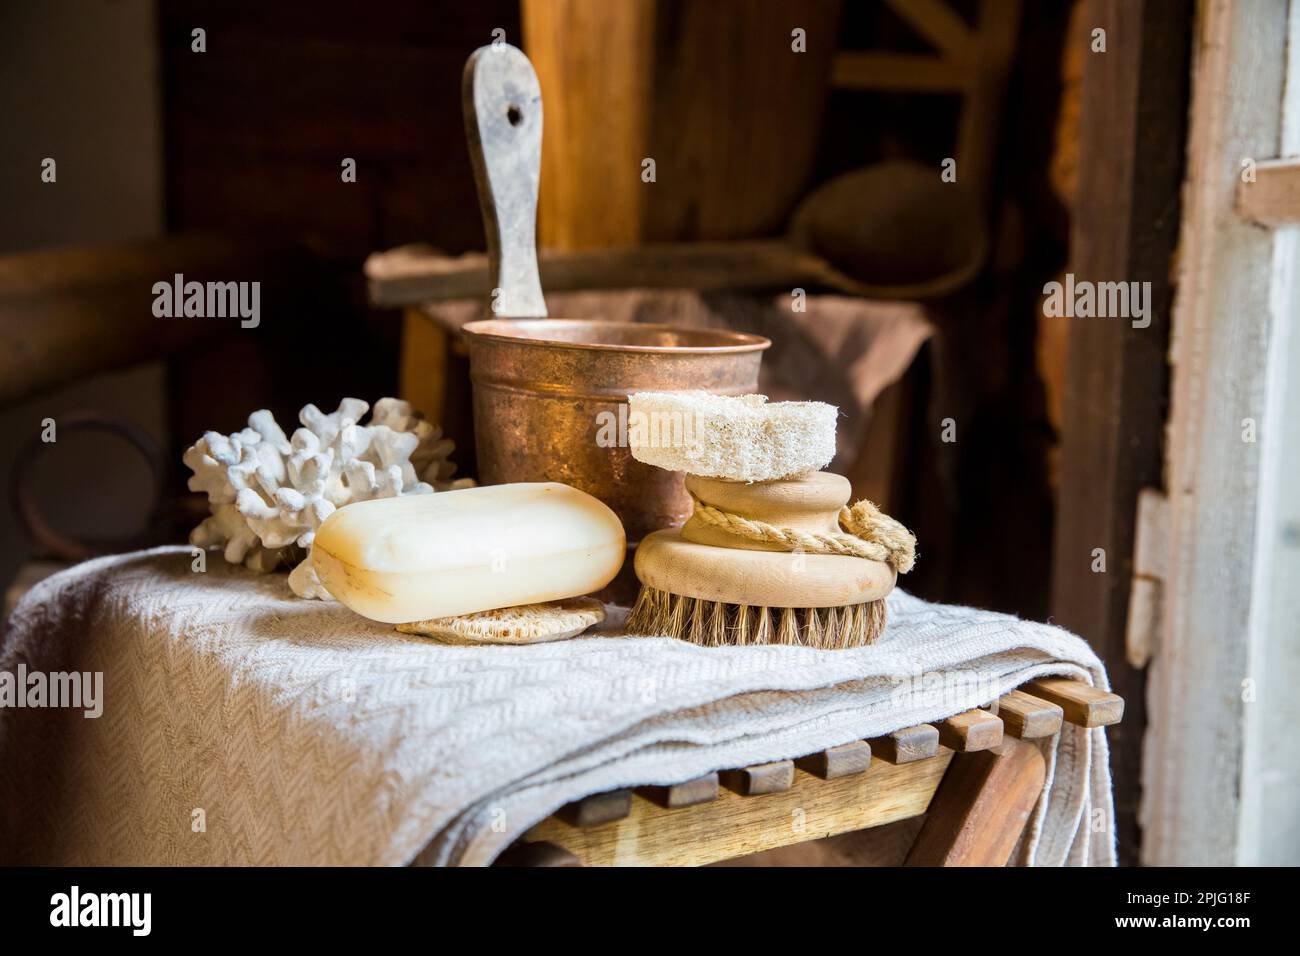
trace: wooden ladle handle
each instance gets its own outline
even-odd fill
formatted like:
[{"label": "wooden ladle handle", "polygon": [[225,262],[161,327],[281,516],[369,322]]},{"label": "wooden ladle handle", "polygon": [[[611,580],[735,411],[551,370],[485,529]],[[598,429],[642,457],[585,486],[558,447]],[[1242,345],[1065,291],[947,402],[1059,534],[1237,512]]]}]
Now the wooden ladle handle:
[{"label": "wooden ladle handle", "polygon": [[500,317],[547,317],[538,271],[535,232],[543,114],[540,87],[531,63],[520,49],[500,41],[477,49],[470,57],[463,72],[462,95],[466,132],[485,228],[489,256],[490,310]]}]

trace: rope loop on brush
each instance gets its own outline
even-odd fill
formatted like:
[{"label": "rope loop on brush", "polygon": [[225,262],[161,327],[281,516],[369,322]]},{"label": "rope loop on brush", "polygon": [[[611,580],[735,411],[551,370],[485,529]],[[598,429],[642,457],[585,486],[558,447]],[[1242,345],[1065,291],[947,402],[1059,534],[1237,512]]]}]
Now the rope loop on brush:
[{"label": "rope loop on brush", "polygon": [[841,508],[838,517],[842,532],[816,534],[780,527],[723,510],[704,502],[692,493],[695,515],[706,523],[748,540],[779,544],[791,551],[799,550],[808,553],[854,556],[887,563],[898,573],[907,573],[913,568],[915,561],[915,537],[901,523],[879,510],[875,504],[864,499],[851,506]]}]

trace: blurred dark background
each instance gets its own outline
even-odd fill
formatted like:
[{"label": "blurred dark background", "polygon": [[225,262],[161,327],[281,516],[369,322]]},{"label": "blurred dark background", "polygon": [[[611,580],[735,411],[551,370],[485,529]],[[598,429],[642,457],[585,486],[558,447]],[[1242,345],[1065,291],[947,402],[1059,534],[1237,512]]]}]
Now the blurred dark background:
[{"label": "blurred dark background", "polygon": [[[42,374],[40,398],[6,410],[5,468],[40,420],[62,408],[95,407],[133,420],[157,437],[170,462],[205,429],[235,430],[255,407],[271,407],[284,423],[307,401],[330,404],[346,393],[371,399],[397,391],[402,333],[400,312],[369,307],[360,265],[369,253],[418,241],[452,256],[484,247],[460,109],[460,75],[465,57],[499,30],[519,44],[522,30],[519,0],[484,0],[471,4],[387,0],[371,7],[329,2],[267,4],[206,0],[7,4],[3,32],[21,83],[11,85],[3,200],[12,213],[0,228],[0,251],[14,253],[173,237],[215,237],[221,248],[193,253],[195,270],[209,256],[252,273],[282,272],[280,283],[265,282],[262,327],[154,349],[165,360],[118,373],[111,386],[92,387],[89,375]],[[990,257],[972,283],[926,310],[942,333],[928,351],[962,353],[960,366],[927,360],[913,375],[929,378],[910,392],[924,404],[945,389],[947,408],[920,409],[914,452],[938,457],[942,525],[952,511],[972,525],[951,537],[954,545],[999,526],[1016,570],[996,560],[963,561],[929,536],[912,587],[930,595],[1045,616],[1051,513],[1047,468],[1053,434],[1035,361],[1037,290],[1065,261],[1068,216],[1049,179],[1062,81],[1061,52],[1070,3],[1027,4],[998,108],[989,116],[998,160],[989,184]],[[816,134],[811,169],[791,183],[800,197],[843,172],[895,158],[935,167],[954,152],[963,103],[959,92],[845,88],[831,82],[820,99],[792,108],[822,114],[789,135]],[[87,432],[41,458],[38,481],[53,520],[85,538],[149,535],[148,469],[115,439]],[[923,56],[927,42],[887,4],[814,2],[776,5],[791,22],[832,23],[837,49]],[[11,514],[5,514],[0,579],[11,580],[28,550]],[[660,162],[709,130],[675,117],[653,149]],[[698,222],[644,237],[658,240],[720,237]],[[932,493],[895,504],[923,530]],[[956,418],[960,437],[951,447],[932,447],[943,417]],[[58,158],[58,184],[39,182],[39,162],[47,154]],[[535,13],[572,26],[582,4]],[[710,43],[721,49],[733,42],[723,10]],[[342,159],[356,159],[357,182],[340,182]],[[103,495],[85,495],[86,467],[95,470]],[[182,495],[184,474],[171,467],[166,492]],[[767,233],[778,232],[794,205],[788,202]],[[195,28],[205,30],[205,53],[192,50]],[[974,24],[977,3],[952,7]],[[814,32],[809,44],[825,47],[827,36]]]}]

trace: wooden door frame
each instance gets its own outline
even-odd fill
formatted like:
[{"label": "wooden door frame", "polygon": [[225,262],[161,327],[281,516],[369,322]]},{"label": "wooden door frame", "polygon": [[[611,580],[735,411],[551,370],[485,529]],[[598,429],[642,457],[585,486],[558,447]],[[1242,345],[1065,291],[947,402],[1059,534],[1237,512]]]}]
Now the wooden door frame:
[{"label": "wooden door frame", "polygon": [[[1192,25],[1187,7],[1155,1],[1091,0],[1088,20],[1107,30],[1109,52],[1086,61],[1078,202],[1071,266],[1080,280],[1151,281],[1156,315],[1145,330],[1112,320],[1073,320],[1054,569],[1053,620],[1089,638],[1106,662],[1114,687],[1130,701],[1129,719],[1111,734],[1120,861],[1169,865],[1224,865],[1296,861],[1294,778],[1300,775],[1300,752],[1291,741],[1291,687],[1300,674],[1300,658],[1280,623],[1300,605],[1281,578],[1300,561],[1284,547],[1285,520],[1298,520],[1280,492],[1300,458],[1283,439],[1300,406],[1300,344],[1291,330],[1300,302],[1300,162],[1300,122],[1300,0],[1199,0]],[[1137,525],[1141,524],[1142,603],[1137,606],[1145,634],[1126,634]],[[1139,522],[1137,502],[1145,487],[1159,519]],[[1099,547],[1105,551],[1105,572],[1089,567]]]},{"label": "wooden door frame", "polygon": [[[1151,722],[1143,755],[1142,862],[1161,865],[1296,864],[1300,848],[1295,787],[1300,758],[1293,731],[1292,681],[1300,675],[1294,637],[1275,616],[1295,613],[1294,582],[1280,580],[1284,567],[1295,568],[1294,546],[1285,546],[1279,512],[1287,462],[1295,462],[1293,414],[1300,404],[1295,375],[1294,323],[1300,310],[1300,205],[1292,201],[1288,219],[1279,196],[1300,197],[1300,166],[1278,160],[1300,153],[1300,0],[1202,0],[1198,12],[1187,178],[1171,351],[1174,372],[1167,449],[1168,525],[1163,558],[1167,574],[1148,688]],[[1262,206],[1268,226],[1255,221]],[[1268,162],[1268,176],[1256,174]]]}]

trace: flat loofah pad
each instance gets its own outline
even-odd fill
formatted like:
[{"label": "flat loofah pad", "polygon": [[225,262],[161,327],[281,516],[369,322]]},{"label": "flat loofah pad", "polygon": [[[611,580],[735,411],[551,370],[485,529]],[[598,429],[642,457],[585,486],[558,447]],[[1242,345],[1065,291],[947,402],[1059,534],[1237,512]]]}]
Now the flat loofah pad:
[{"label": "flat loofah pad", "polygon": [[595,598],[577,597],[554,602],[548,602],[497,609],[466,615],[396,625],[397,631],[431,637],[444,643],[461,645],[494,644],[521,645],[556,641],[576,636],[605,619],[604,605]]},{"label": "flat loofah pad", "polygon": [[820,471],[835,455],[837,408],[821,402],[768,402],[764,395],[722,396],[702,391],[681,392],[638,392],[629,397],[628,441],[633,455],[639,461],[672,471],[744,482],[769,481]]}]

